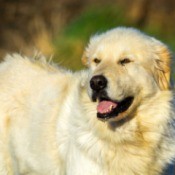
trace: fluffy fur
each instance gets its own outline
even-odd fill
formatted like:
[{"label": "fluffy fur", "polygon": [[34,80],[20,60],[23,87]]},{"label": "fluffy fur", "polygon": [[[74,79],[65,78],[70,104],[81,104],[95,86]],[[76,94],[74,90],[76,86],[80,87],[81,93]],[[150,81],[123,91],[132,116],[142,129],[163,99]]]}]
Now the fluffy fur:
[{"label": "fluffy fur", "polygon": [[[93,36],[90,40],[82,59],[84,63],[88,66],[88,70],[75,73],[70,72],[50,64],[41,59],[30,59],[19,55],[7,56],[4,61],[0,66],[0,174],[3,175],[157,175],[161,174],[168,163],[170,163],[175,155],[174,127],[173,94],[170,88],[170,63],[171,55],[167,47],[162,43],[134,29],[128,28],[116,28],[105,33]],[[129,109],[115,117],[104,122],[97,119],[97,110],[98,100],[95,102],[92,101],[93,92],[89,85],[90,79],[96,75],[104,75],[108,81],[106,92],[110,98],[120,101],[127,97],[132,95],[134,99]],[[126,58],[130,60],[125,63],[121,62]],[[100,61],[93,61],[96,59]]]}]

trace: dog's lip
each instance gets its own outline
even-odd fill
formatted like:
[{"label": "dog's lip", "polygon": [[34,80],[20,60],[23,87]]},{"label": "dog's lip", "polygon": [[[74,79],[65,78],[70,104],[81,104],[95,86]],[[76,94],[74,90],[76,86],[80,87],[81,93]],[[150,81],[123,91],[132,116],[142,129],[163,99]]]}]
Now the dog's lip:
[{"label": "dog's lip", "polygon": [[128,109],[131,105],[134,99],[134,97],[132,96],[128,96],[130,97],[127,97],[120,101],[114,100],[111,99],[107,97],[108,98],[100,98],[98,99],[99,103],[98,106],[100,103],[107,102],[111,102],[112,104],[114,103],[116,104],[114,108],[112,108],[108,111],[104,112],[98,112],[97,110],[97,118],[101,120],[105,120],[105,121],[111,118],[115,118],[116,117],[120,114],[128,110]]}]

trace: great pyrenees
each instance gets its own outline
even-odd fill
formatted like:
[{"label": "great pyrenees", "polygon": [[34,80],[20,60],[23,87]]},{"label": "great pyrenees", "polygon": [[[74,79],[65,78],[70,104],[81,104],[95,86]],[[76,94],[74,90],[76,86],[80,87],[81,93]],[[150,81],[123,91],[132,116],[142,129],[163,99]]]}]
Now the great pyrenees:
[{"label": "great pyrenees", "polygon": [[171,54],[166,45],[154,38],[146,35],[137,30],[132,28],[119,27],[100,34],[94,35],[90,40],[83,54],[82,61],[88,68],[82,71],[73,73],[50,63],[46,62],[44,58],[37,59],[33,59],[18,55],[19,54],[8,55],[0,65],[0,175],[160,175],[175,156],[175,128],[173,125],[175,119],[174,108],[174,99],[170,83],[170,74]]}]

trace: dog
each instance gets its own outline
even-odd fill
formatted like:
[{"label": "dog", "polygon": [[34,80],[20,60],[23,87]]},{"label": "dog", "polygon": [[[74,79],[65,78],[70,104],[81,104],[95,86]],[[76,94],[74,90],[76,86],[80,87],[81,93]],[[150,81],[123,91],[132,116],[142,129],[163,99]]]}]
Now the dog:
[{"label": "dog", "polygon": [[170,51],[166,45],[156,39],[145,34],[133,28],[117,27],[106,32],[92,36],[86,48],[82,57],[82,61],[89,68],[74,73],[68,70],[62,68],[52,63],[47,62],[45,58],[28,58],[18,54],[8,55],[0,65],[0,174],[3,175],[161,175],[168,164],[172,162],[175,154],[174,100],[173,93],[170,83],[170,67],[172,56]]}]

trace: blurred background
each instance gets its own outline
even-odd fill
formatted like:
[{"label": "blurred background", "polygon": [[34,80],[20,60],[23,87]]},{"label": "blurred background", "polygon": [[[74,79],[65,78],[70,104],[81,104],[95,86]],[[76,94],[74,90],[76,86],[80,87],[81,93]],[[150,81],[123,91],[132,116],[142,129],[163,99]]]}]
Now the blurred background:
[{"label": "blurred background", "polygon": [[31,55],[38,51],[48,56],[48,57],[53,56],[54,61],[73,70],[77,70],[83,68],[80,59],[84,48],[90,36],[98,32],[102,32],[117,26],[130,26],[138,28],[168,44],[171,50],[175,51],[175,0],[105,0],[29,0],[0,0],[0,58],[1,58],[8,53],[18,52],[24,54]]}]

